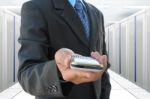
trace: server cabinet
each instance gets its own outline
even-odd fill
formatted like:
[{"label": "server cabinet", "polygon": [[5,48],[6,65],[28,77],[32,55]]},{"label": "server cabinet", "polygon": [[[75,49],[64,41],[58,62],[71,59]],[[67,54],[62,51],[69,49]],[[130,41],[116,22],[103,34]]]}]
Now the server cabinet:
[{"label": "server cabinet", "polygon": [[146,37],[146,50],[147,48],[146,52],[148,52],[144,55],[146,55],[146,63],[147,69],[146,67],[147,71],[146,73],[148,74],[146,75],[147,79],[146,82],[147,80],[146,85],[147,85],[146,88],[150,93],[150,27],[149,29],[150,25],[150,9],[148,9],[147,12],[147,22],[146,20],[147,24],[146,26],[147,30],[147,33],[145,37]]},{"label": "server cabinet", "polygon": [[117,24],[112,25],[109,29],[109,36],[110,40],[109,38],[110,43],[109,44],[111,48],[109,48],[110,55],[109,53],[110,57],[111,65],[111,69],[116,72],[119,73],[119,25]]},{"label": "server cabinet", "polygon": [[132,17],[128,19],[127,22],[127,65],[126,63],[127,71],[127,77],[130,81],[135,82],[136,78],[135,77],[135,49],[136,51],[135,46],[135,31],[136,33],[135,26],[135,17]]},{"label": "server cabinet", "polygon": [[6,42],[5,42],[7,49],[6,50],[6,54],[4,55],[8,55],[6,57],[7,62],[5,66],[7,66],[7,72],[6,70],[7,74],[7,81],[6,79],[7,83],[7,87],[8,87],[14,84],[14,31],[15,33],[14,28],[14,16],[13,16],[9,14],[5,13],[7,27],[6,28],[6,35],[7,33],[6,38]]},{"label": "server cabinet", "polygon": [[[147,82],[148,86],[147,84],[147,89],[150,93],[150,29],[149,27],[147,38],[148,36],[147,42],[148,46],[147,47],[147,67],[148,67],[147,71],[148,69],[147,74],[148,72],[147,77],[148,77]],[[148,26],[150,26],[150,20],[149,18],[149,22]],[[150,17],[150,16],[149,15],[149,17]]]},{"label": "server cabinet", "polygon": [[106,28],[106,43],[108,52],[109,60],[109,61],[111,65],[111,69],[116,72],[119,73],[120,67],[119,62],[120,54],[119,53],[120,43],[119,39],[120,40],[119,36],[120,32],[120,28],[119,24],[120,23],[116,24],[110,26]]},{"label": "server cabinet", "polygon": [[114,60],[114,64],[112,65],[114,65],[114,69],[116,73],[120,73],[119,59],[120,55],[119,54],[120,43],[119,39],[120,41],[119,35],[120,31],[120,27],[119,23],[116,23],[114,27],[114,31],[113,36],[114,41],[113,44],[114,42],[113,46],[114,54],[113,53],[114,57],[113,55]]},{"label": "server cabinet", "polygon": [[2,20],[3,16],[2,18],[2,13],[0,13],[0,91],[2,91],[2,30],[3,18]]},{"label": "server cabinet", "polygon": [[136,56],[135,54],[136,58],[136,62],[135,60],[136,68],[135,67],[136,71],[136,78],[135,76],[136,80],[135,78],[137,85],[138,85],[142,87],[143,87],[143,67],[144,69],[143,64],[143,30],[144,26],[143,28],[143,23],[144,19],[143,21],[144,15],[145,14],[140,14],[136,16],[136,42],[135,46],[136,50]]},{"label": "server cabinet", "polygon": [[105,30],[105,40],[107,53],[109,56],[109,29],[107,27]]},{"label": "server cabinet", "polygon": [[[147,77],[148,77],[147,81],[148,87],[147,85],[147,89],[150,93],[150,42],[149,44],[150,40],[148,39],[148,46],[146,47],[148,48],[147,52],[148,50],[147,55],[147,64],[148,68],[147,71],[148,69],[147,74],[148,72]],[[148,36],[149,39],[150,38],[150,31],[149,29]],[[149,22],[150,22],[150,21],[149,20]],[[150,27],[150,24],[149,25]]]},{"label": "server cabinet", "polygon": [[112,67],[111,67],[113,71],[115,71],[115,67],[114,63],[115,65],[114,61],[115,63],[114,59],[115,61],[114,57],[114,53],[115,55],[114,50],[114,45],[115,47],[114,42],[114,25],[112,25],[111,27],[110,25],[109,32],[110,36],[109,34],[110,39],[110,43],[109,41],[110,46],[111,46],[109,50],[110,54],[110,58],[111,64]]},{"label": "server cabinet", "polygon": [[120,59],[121,63],[120,66],[121,64],[121,75],[126,78],[127,72],[126,74],[127,70],[127,66],[126,68],[127,64],[126,65],[127,61],[126,63],[127,59],[126,61],[127,57],[126,49],[128,48],[126,46],[127,42],[126,44],[127,38],[126,34],[127,36],[126,31],[126,22],[127,21],[123,22],[119,25],[121,25],[121,29],[120,38],[121,39],[120,42],[121,42],[120,47],[121,45],[120,49],[121,53],[121,58],[120,56],[121,60]]},{"label": "server cabinet", "polygon": [[7,88],[11,86],[17,82],[17,77],[18,61],[17,54],[19,49],[19,45],[17,41],[18,38],[20,33],[19,34],[20,28],[20,17],[15,15],[15,14],[6,10],[5,10],[3,11],[2,12],[2,16],[0,16],[0,91],[2,91]]},{"label": "server cabinet", "polygon": [[113,26],[109,27],[109,33],[108,31],[109,39],[109,61],[111,65],[110,69],[111,68],[113,70],[114,70],[113,61],[113,31],[112,27]]},{"label": "server cabinet", "polygon": [[18,52],[20,48],[20,44],[18,43],[18,39],[20,35],[20,28],[21,22],[20,17],[16,16],[14,18],[15,22],[15,26],[14,30],[15,28],[14,32],[15,30],[14,35],[15,35],[14,40],[15,38],[14,42],[15,50],[14,48],[14,53],[15,57],[14,55],[15,58],[14,63],[15,61],[14,66],[14,82],[15,82],[19,81],[17,79],[17,73],[19,66],[18,53]]},{"label": "server cabinet", "polygon": [[[112,67],[111,68],[113,71],[118,72],[118,67],[119,69],[119,73],[124,77],[128,79],[141,87],[142,87],[148,91],[150,91],[150,47],[150,23],[150,9],[146,9],[148,10],[143,10],[123,20],[119,22],[119,27],[118,29],[117,23],[107,27],[108,33],[108,40],[109,42],[107,43],[109,55],[109,60],[111,64]],[[119,63],[119,67],[118,65]]]}]

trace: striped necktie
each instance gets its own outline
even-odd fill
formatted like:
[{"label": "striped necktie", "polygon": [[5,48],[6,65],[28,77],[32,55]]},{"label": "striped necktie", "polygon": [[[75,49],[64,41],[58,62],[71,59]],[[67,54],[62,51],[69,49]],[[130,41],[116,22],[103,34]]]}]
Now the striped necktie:
[{"label": "striped necktie", "polygon": [[84,30],[86,34],[87,39],[89,40],[90,33],[89,24],[88,15],[87,17],[86,9],[83,4],[80,0],[76,0],[76,3],[74,9],[75,7],[75,10],[77,13],[81,21],[84,28]]}]

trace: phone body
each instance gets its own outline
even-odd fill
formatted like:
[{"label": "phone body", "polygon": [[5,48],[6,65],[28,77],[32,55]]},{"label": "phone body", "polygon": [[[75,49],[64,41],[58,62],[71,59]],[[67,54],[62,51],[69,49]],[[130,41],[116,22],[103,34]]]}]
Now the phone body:
[{"label": "phone body", "polygon": [[86,71],[98,72],[102,71],[104,66],[102,65],[104,64],[101,64],[95,59],[91,57],[77,55],[73,55],[71,58],[71,68],[74,69]]}]

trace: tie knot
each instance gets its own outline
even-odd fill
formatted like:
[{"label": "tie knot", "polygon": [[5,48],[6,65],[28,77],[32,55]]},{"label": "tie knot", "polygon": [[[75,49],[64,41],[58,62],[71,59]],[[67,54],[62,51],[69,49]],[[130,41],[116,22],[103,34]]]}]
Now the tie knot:
[{"label": "tie knot", "polygon": [[83,10],[84,9],[83,6],[82,2],[80,0],[76,0],[75,7],[76,10]]}]

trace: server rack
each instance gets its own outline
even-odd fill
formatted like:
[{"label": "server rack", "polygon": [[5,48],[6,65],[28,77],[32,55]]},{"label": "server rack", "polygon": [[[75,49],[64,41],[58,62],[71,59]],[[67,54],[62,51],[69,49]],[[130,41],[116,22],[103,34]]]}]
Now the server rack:
[{"label": "server rack", "polygon": [[125,70],[127,70],[126,74],[128,79],[133,82],[135,82],[135,62],[134,64],[135,60],[135,35],[136,29],[135,25],[136,27],[135,22],[135,17],[131,17],[127,19],[127,54],[126,52],[127,56],[127,64],[126,65],[127,69]]},{"label": "server rack", "polygon": [[113,33],[112,27],[107,28],[109,29],[109,33],[108,31],[109,37],[109,47],[108,45],[109,50],[108,48],[109,54],[109,61],[111,65],[112,63],[111,68],[113,70],[114,70],[113,61],[113,42],[112,44],[113,40],[113,37],[112,39]]},{"label": "server rack", "polygon": [[6,82],[7,85],[5,86],[12,86],[14,83],[14,76],[13,78],[14,74],[14,16],[7,13],[5,13],[6,23],[7,27],[6,25],[6,42],[5,40],[6,44],[5,55],[8,55],[6,56],[7,64],[6,62],[7,68],[7,81],[6,79],[7,83]]},{"label": "server rack", "polygon": [[111,65],[111,69],[118,73],[119,73],[119,24],[115,24],[110,27],[109,28],[109,32],[108,30],[109,34],[109,60]]},{"label": "server rack", "polygon": [[120,70],[119,63],[119,55],[120,57],[119,52],[119,35],[120,29],[118,28],[120,28],[118,23],[117,22],[114,26],[114,30],[113,37],[114,41],[113,39],[114,43],[113,41],[114,45],[113,43],[114,47],[113,45],[114,52],[113,50],[114,55],[113,53],[114,57],[113,56],[114,59],[114,69],[116,73],[119,73],[119,68]]},{"label": "server rack", "polygon": [[3,21],[2,17],[3,19],[2,13],[0,13],[0,92],[2,89],[2,22],[3,24],[2,20]]},{"label": "server rack", "polygon": [[115,59],[116,61],[115,57],[116,59],[115,54],[115,47],[113,46],[117,46],[115,44],[115,38],[114,40],[115,36],[115,25],[112,25],[111,29],[110,27],[111,39],[112,37],[111,46],[112,44],[111,48],[112,56],[111,55],[112,60],[111,58],[112,62],[113,66],[112,66],[114,71],[116,71],[115,68],[116,70]]},{"label": "server rack", "polygon": [[146,38],[147,42],[146,45],[147,43],[147,55],[146,53],[147,57],[147,61],[146,59],[147,63],[146,61],[147,65],[146,63],[147,67],[147,83],[145,84],[147,84],[146,88],[150,93],[150,27],[149,29],[150,25],[150,12],[148,12],[148,19],[147,23],[148,21],[147,30],[148,28],[147,36],[147,40]]},{"label": "server rack", "polygon": [[136,37],[135,35],[136,39],[136,82],[139,86],[143,87],[143,67],[144,69],[143,64],[143,29],[144,31],[143,26],[144,22],[143,24],[144,19],[143,21],[144,16],[143,13],[136,16]]},{"label": "server rack", "polygon": [[[139,11],[139,12],[112,25],[107,27],[108,30],[109,28],[109,33],[107,33],[109,43],[107,43],[109,53],[109,60],[111,64],[111,69],[115,71],[116,73],[118,70],[118,60],[119,62],[119,73],[124,77],[128,79],[134,83],[142,87],[148,91],[150,91],[150,48],[150,27],[149,29],[150,23],[150,9],[145,9],[141,11]],[[119,31],[117,27],[116,27],[119,23]],[[119,49],[119,51],[117,51],[118,47]],[[118,58],[114,56],[119,56]],[[119,33],[117,32],[118,30],[119,32]],[[119,43],[119,44],[117,43],[118,41]]]},{"label": "server rack", "polygon": [[15,46],[15,50],[14,48],[15,51],[14,55],[15,57],[14,63],[15,62],[14,66],[15,64],[14,69],[15,69],[14,74],[15,72],[14,77],[14,81],[17,82],[18,81],[17,78],[17,73],[19,66],[18,53],[19,50],[21,46],[18,42],[18,39],[20,35],[20,32],[21,20],[20,16],[15,16],[15,36],[14,34],[15,38],[15,42],[14,40]]},{"label": "server rack", "polygon": [[2,15],[2,27],[1,31],[2,29],[1,38],[2,38],[0,43],[1,43],[0,53],[2,53],[1,60],[0,65],[1,63],[0,69],[1,73],[0,78],[1,79],[0,84],[0,91],[1,91],[11,86],[17,82],[16,76],[18,67],[18,60],[17,55],[19,47],[19,45],[17,41],[18,37],[20,33],[19,34],[20,26],[20,16],[17,15],[6,9],[4,9],[1,11]]},{"label": "server rack", "polygon": [[1,73],[0,77],[1,75],[1,78],[0,87],[1,85],[0,90],[1,91],[5,89],[7,85],[6,86],[6,82],[7,78],[6,80],[7,75],[5,71],[6,71],[7,65],[5,64],[6,62],[6,57],[7,53],[5,56],[4,52],[6,49],[6,48],[5,44],[4,44],[6,40],[4,39],[6,39],[5,36],[6,36],[5,31],[5,24],[6,26],[5,21],[5,16],[4,11],[1,7],[0,14],[1,12],[1,31],[0,29],[1,33],[1,64],[0,62],[1,66],[0,65],[1,69],[0,67],[1,71],[0,69]]},{"label": "server rack", "polygon": [[105,40],[107,53],[109,56],[109,50],[108,52],[109,48],[109,29],[107,28],[105,28]]},{"label": "server rack", "polygon": [[121,48],[120,46],[121,50],[120,48],[121,52],[121,75],[126,78],[127,78],[127,61],[126,63],[127,59],[127,32],[126,34],[127,22],[125,21],[121,23],[121,34],[120,32],[121,37],[120,35],[121,39],[120,37],[121,41],[120,39],[121,45],[120,44]]},{"label": "server rack", "polygon": [[144,62],[143,61],[145,69],[144,70],[144,76],[143,80],[144,78],[144,83],[143,84],[145,89],[147,89],[150,93],[150,27],[149,29],[150,25],[150,9],[146,9],[146,10],[145,14],[146,12],[145,16],[146,14],[145,21],[146,26],[145,24],[146,30],[144,32],[144,38],[143,36],[144,42],[143,41],[144,46],[143,51],[144,49],[143,53],[144,51],[143,55],[144,54],[143,60]]}]

